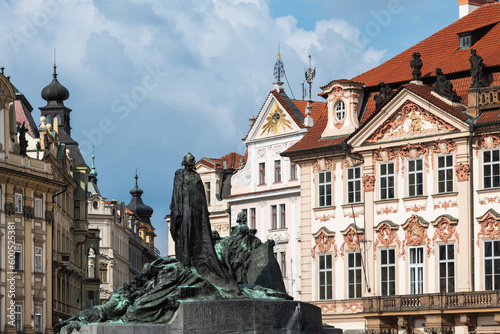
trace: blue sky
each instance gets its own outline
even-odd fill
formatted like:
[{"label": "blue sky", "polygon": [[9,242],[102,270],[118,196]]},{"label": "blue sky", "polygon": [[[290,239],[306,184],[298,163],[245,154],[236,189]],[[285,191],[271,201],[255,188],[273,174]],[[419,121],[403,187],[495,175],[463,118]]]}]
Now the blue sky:
[{"label": "blue sky", "polygon": [[[310,52],[316,71],[313,93],[333,79],[350,78],[381,63],[458,19],[458,2],[454,0],[238,0],[134,0],[112,1],[68,0],[19,0],[0,2],[0,35],[3,43],[0,49],[0,64],[19,90],[23,92],[34,108],[33,115],[38,124],[40,115],[38,108],[45,105],[39,93],[52,79],[53,54],[56,47],[59,81],[70,90],[70,98],[65,103],[71,110],[72,137],[80,143],[82,153],[90,166],[91,147],[95,145],[96,165],[101,193],[106,198],[129,202],[136,168],[139,175],[139,186],[144,190],[143,201],[154,209],[153,222],[158,236],[155,244],[165,256],[167,228],[163,218],[169,211],[174,173],[186,152],[192,152],[196,158],[209,157],[217,158],[233,151],[243,154],[246,148],[241,140],[248,131],[248,118],[257,114],[273,83],[273,70],[279,43],[288,81],[296,99],[302,98],[301,87]],[[285,84],[288,95],[293,95]]]}]

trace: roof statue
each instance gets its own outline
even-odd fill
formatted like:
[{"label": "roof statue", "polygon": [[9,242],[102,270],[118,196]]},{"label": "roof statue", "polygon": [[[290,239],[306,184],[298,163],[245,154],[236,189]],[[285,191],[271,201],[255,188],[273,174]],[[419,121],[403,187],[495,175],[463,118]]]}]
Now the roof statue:
[{"label": "roof statue", "polygon": [[377,108],[391,96],[393,92],[389,85],[385,84],[384,82],[380,82],[379,85],[380,90],[379,93],[374,96],[374,100],[376,101],[376,108]]},{"label": "roof statue", "polygon": [[472,82],[470,88],[480,88],[482,85],[483,75],[483,71],[484,67],[483,58],[476,53],[476,49],[471,49],[471,55],[469,59],[470,65],[471,63],[470,71]]},{"label": "roof statue", "polygon": [[[239,215],[240,224],[233,229],[229,237],[222,238],[211,230],[204,187],[200,177],[194,169],[196,159],[188,152],[182,162],[183,168],[175,172],[171,209],[171,232],[175,241],[176,259],[168,257],[158,258],[150,264],[145,265],[142,272],[112,293],[108,301],[102,305],[93,306],[54,326],[54,332],[59,333],[63,327],[68,334],[85,324],[106,323],[145,323],[168,324],[181,304],[187,302],[232,299],[260,299],[287,300],[294,299],[286,293],[279,266],[273,254],[274,240],[269,240],[264,243],[252,234],[245,223],[246,217]],[[130,192],[137,195],[142,192],[137,186]]]},{"label": "roof statue", "polygon": [[458,102],[459,100],[458,96],[456,94],[453,89],[453,85],[451,81],[447,80],[441,69],[442,68],[437,67],[436,70],[436,74],[437,80],[432,89],[432,91],[454,102]]},{"label": "roof statue", "polygon": [[19,145],[20,149],[19,154],[22,155],[26,155],[27,153],[27,149],[28,143],[26,137],[26,132],[28,131],[25,126],[25,122],[24,121],[21,127],[18,126],[19,138]]},{"label": "roof statue", "polygon": [[421,78],[421,69],[423,64],[420,58],[421,56],[419,52],[414,52],[412,56],[412,60],[410,61],[410,65],[412,68],[412,72],[413,80],[420,80]]},{"label": "roof statue", "polygon": [[284,76],[285,74],[284,65],[279,52],[278,52],[277,56],[277,60],[274,67],[274,76],[277,81],[277,82],[281,82],[281,76]]}]

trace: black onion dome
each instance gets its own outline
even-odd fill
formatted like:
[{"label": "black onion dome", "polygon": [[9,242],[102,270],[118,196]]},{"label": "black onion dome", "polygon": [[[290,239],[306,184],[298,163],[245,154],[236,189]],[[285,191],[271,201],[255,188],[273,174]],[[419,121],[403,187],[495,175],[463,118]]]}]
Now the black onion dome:
[{"label": "black onion dome", "polygon": [[52,101],[56,101],[61,103],[69,98],[69,93],[68,89],[63,86],[57,79],[56,67],[54,64],[54,70],[53,79],[51,83],[44,88],[41,93],[41,97],[48,102]]},{"label": "black onion dome", "polygon": [[139,188],[137,183],[138,175],[135,176],[136,182],[135,186],[130,192],[131,196],[132,194],[132,199],[128,205],[126,205],[127,209],[133,212],[143,221],[150,223],[150,218],[153,213],[153,209],[147,205],[143,203],[141,196],[143,194],[143,190]]}]

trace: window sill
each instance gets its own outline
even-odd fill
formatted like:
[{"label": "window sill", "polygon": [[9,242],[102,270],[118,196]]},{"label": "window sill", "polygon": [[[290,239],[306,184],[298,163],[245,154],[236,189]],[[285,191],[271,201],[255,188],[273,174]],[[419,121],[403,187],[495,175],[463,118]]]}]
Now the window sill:
[{"label": "window sill", "polygon": [[419,195],[421,196],[415,196],[401,198],[406,202],[409,201],[420,200],[427,199],[428,196],[424,195]]},{"label": "window sill", "polygon": [[298,181],[298,178],[292,178],[294,179],[289,179],[289,181]]},{"label": "window sill", "polygon": [[281,181],[274,181],[273,184],[280,184],[283,182]]},{"label": "window sill", "polygon": [[431,196],[434,198],[448,197],[457,196],[458,194],[458,192],[448,192],[446,193],[442,193],[432,194]]},{"label": "window sill", "polygon": [[335,210],[336,207],[334,206],[322,206],[324,207],[319,207],[313,208],[313,211],[316,212],[328,211]]},{"label": "window sill", "polygon": [[491,193],[500,192],[500,187],[496,187],[498,188],[490,188],[482,189],[475,191],[479,194],[488,193]]},{"label": "window sill", "polygon": [[341,205],[342,208],[344,209],[348,209],[352,207],[355,208],[362,207],[364,206],[364,202],[358,202],[356,203],[349,203]]},{"label": "window sill", "polygon": [[385,204],[392,203],[397,204],[399,201],[399,199],[395,198],[391,198],[393,199],[380,199],[373,202],[376,204],[383,204],[381,203]]},{"label": "window sill", "polygon": [[267,230],[270,232],[276,232],[285,231],[288,229],[285,227],[283,228],[277,228]]}]

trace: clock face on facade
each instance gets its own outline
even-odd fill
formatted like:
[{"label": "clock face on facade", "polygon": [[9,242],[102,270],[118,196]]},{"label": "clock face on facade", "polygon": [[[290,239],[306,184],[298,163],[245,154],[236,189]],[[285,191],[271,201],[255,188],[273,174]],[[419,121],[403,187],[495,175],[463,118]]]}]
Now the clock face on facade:
[{"label": "clock face on facade", "polygon": [[281,130],[285,130],[287,127],[292,130],[291,123],[287,118],[287,114],[282,110],[276,101],[275,101],[273,106],[266,119],[266,121],[262,129],[262,134],[266,133],[267,134],[277,134]]}]

